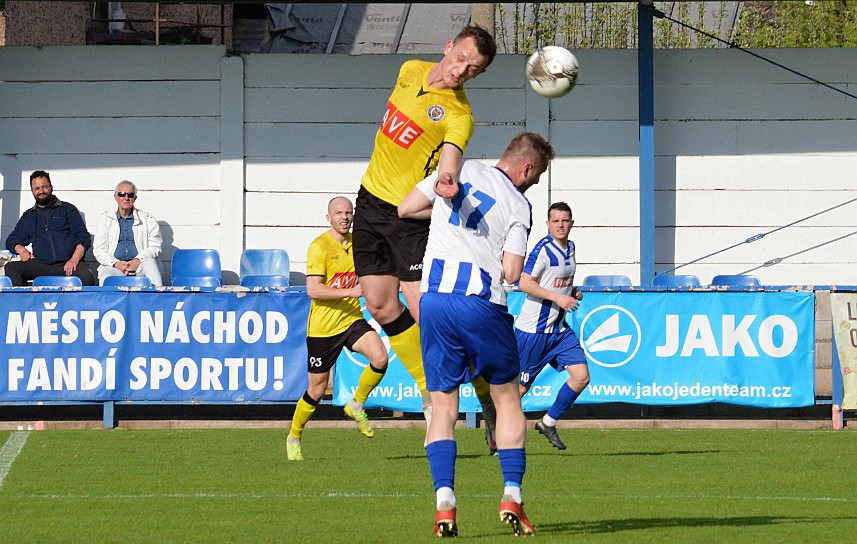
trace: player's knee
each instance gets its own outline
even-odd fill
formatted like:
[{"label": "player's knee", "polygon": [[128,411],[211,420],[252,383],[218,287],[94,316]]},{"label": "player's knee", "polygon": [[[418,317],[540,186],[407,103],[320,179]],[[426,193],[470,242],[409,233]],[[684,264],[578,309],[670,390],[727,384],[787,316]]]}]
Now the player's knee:
[{"label": "player's knee", "polygon": [[388,365],[388,361],[387,354],[385,353],[381,355],[369,358],[370,365],[375,369],[381,371],[385,371]]},{"label": "player's knee", "polygon": [[402,306],[398,299],[394,301],[370,301],[367,297],[366,302],[366,309],[379,324],[386,324],[392,322],[398,317]]},{"label": "player's knee", "polygon": [[325,393],[326,389],[326,384],[310,384],[307,389],[307,394],[317,403],[322,399]]},{"label": "player's knee", "polygon": [[590,377],[587,372],[585,375],[575,376],[570,379],[570,387],[576,391],[581,392],[589,385],[590,381]]}]

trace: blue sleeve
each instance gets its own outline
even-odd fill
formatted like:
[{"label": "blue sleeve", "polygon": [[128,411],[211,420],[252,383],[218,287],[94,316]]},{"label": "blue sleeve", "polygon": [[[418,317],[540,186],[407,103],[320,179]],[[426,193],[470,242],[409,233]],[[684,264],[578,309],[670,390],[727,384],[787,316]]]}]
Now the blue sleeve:
[{"label": "blue sleeve", "polygon": [[12,232],[7,238],[6,243],[6,249],[15,254],[15,245],[27,246],[33,241],[35,227],[32,219],[36,218],[32,213],[25,212],[19,220]]}]

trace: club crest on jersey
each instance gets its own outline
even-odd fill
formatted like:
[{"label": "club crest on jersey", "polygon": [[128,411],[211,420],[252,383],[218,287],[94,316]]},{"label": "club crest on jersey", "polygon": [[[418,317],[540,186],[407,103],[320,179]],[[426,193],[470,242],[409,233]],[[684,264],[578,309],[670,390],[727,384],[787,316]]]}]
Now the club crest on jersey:
[{"label": "club crest on jersey", "polygon": [[438,105],[434,105],[428,108],[427,114],[429,118],[436,122],[441,120],[444,117],[445,113],[444,109]]}]

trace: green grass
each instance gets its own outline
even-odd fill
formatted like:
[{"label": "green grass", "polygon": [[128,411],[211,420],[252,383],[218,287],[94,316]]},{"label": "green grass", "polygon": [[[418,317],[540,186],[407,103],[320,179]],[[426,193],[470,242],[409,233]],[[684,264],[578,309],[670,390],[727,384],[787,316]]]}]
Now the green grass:
[{"label": "green grass", "polygon": [[[353,430],[310,429],[304,435],[305,463],[287,463],[283,452],[286,430],[33,431],[0,488],[0,543],[218,542],[304,542],[316,544],[437,541],[432,533],[434,498],[420,430],[382,429],[369,441]],[[528,437],[528,468],[523,487],[527,510],[542,542],[632,543],[649,542],[852,542],[857,534],[857,473],[854,469],[857,433],[828,431],[679,430],[561,430],[571,449],[560,453],[532,430]],[[496,519],[502,483],[496,458],[487,456],[481,431],[460,429],[457,477],[460,541],[508,542],[512,533]],[[0,431],[0,447],[11,433]]]}]

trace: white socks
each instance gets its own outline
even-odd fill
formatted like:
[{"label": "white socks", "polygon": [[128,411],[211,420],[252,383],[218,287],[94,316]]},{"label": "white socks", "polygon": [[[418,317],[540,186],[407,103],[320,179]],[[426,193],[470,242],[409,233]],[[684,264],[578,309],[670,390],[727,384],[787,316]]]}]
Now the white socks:
[{"label": "white socks", "polygon": [[516,486],[504,486],[504,498],[508,497],[520,504],[522,501],[521,488]]},{"label": "white socks", "polygon": [[450,487],[445,486],[440,488],[436,491],[437,497],[436,508],[440,510],[441,503],[446,502],[450,505],[451,509],[456,507],[456,501],[453,489]]}]

